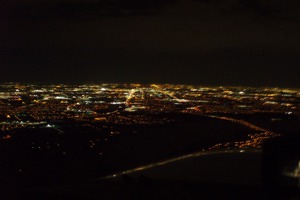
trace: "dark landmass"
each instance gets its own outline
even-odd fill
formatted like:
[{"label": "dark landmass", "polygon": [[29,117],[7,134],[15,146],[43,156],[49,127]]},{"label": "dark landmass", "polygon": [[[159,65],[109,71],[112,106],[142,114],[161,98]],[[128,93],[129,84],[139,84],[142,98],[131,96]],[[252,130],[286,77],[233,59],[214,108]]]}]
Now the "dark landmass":
[{"label": "dark landmass", "polygon": [[[170,158],[205,149],[217,143],[240,140],[245,140],[252,131],[244,127],[231,124],[220,120],[200,116],[182,115],[173,115],[171,117],[181,122],[174,122],[164,125],[159,125],[151,126],[146,128],[142,126],[120,126],[115,128],[123,130],[121,135],[111,137],[109,133],[101,133],[79,126],[70,127],[60,128],[65,133],[61,134],[54,129],[39,128],[31,129],[22,129],[15,131],[11,134],[14,139],[9,141],[5,140],[1,140],[1,160],[5,161],[1,164],[2,172],[1,183],[5,185],[9,184],[16,185],[27,185],[55,184],[65,182],[81,181],[90,178],[103,176],[149,163]],[[100,138],[102,138],[94,149],[84,148],[92,140],[99,137],[99,134],[103,134]],[[107,136],[109,140],[104,140]],[[136,131],[133,135],[132,130]]]}]

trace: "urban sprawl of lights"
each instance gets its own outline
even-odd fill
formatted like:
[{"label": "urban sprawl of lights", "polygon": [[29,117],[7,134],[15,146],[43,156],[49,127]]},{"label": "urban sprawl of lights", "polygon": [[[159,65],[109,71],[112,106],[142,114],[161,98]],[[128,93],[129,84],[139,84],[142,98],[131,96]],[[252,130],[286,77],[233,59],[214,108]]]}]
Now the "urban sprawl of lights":
[{"label": "urban sprawl of lights", "polygon": [[[0,130],[3,134],[2,139],[11,139],[10,134],[5,134],[6,132],[22,128],[32,128],[41,127],[55,129],[60,132],[59,124],[66,121],[81,124],[96,131],[109,130],[110,135],[118,135],[120,131],[108,126],[119,125],[156,125],[168,123],[173,120],[165,116],[156,117],[157,114],[180,113],[195,115],[200,115],[239,123],[262,133],[251,135],[249,141],[243,142],[233,144],[240,147],[249,146],[259,147],[263,139],[267,137],[276,136],[273,132],[265,130],[242,120],[239,120],[228,117],[217,116],[217,114],[242,114],[265,113],[278,113],[288,115],[300,115],[300,89],[236,87],[207,87],[192,85],[148,84],[99,84],[77,85],[66,85],[62,84],[56,85],[28,84],[5,83],[0,85]],[[211,148],[219,148],[223,144],[218,144]],[[228,146],[231,144],[224,144]]]}]

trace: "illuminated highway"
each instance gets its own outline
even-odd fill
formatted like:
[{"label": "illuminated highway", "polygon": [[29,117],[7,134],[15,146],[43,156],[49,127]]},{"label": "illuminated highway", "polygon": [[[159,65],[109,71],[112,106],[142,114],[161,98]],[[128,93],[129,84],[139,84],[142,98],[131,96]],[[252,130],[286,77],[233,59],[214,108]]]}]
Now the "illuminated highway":
[{"label": "illuminated highway", "polygon": [[262,152],[259,150],[246,150],[248,151],[242,150],[227,150],[225,151],[203,151],[197,152],[190,154],[182,156],[180,156],[176,158],[169,159],[164,161],[156,162],[142,166],[138,167],[133,169],[127,170],[117,173],[107,176],[103,177],[93,180],[91,180],[91,182],[99,180],[110,179],[114,179],[121,178],[123,174],[124,175],[128,175],[132,174],[136,172],[143,171],[148,169],[166,165],[176,162],[198,157],[202,156],[218,154],[223,154],[242,153],[240,154],[247,152]]}]

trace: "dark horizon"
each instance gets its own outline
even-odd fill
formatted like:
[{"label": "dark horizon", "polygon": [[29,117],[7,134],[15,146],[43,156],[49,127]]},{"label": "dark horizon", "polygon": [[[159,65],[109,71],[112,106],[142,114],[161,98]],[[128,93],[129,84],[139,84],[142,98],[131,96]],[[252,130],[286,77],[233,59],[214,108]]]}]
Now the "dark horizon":
[{"label": "dark horizon", "polygon": [[238,87],[245,88],[270,88],[291,89],[299,89],[300,87],[279,86],[261,85],[241,85],[235,84],[237,85],[229,84],[223,84],[225,85],[217,84],[205,84],[185,83],[181,83],[161,82],[117,82],[109,81],[111,82],[90,81],[81,81],[77,82],[67,81],[2,81],[4,82],[0,82],[0,85],[14,83],[12,84],[25,85],[31,84],[36,85],[68,85],[72,86],[89,85],[114,84],[119,85],[132,85],[136,84],[145,85],[157,84],[162,85],[174,85],[191,86],[210,87],[217,88],[215,87],[236,88],[240,88]]},{"label": "dark horizon", "polygon": [[293,0],[278,0],[270,2],[263,0],[252,0],[247,3],[239,0],[166,0],[162,1],[150,0],[141,2],[133,0],[124,1],[120,0],[113,1],[107,0],[86,1],[76,0],[51,1],[47,0],[38,1],[9,0],[3,2],[0,8],[2,20],[0,34],[0,82],[42,82],[55,83],[59,82],[72,83],[97,82],[138,83],[162,83],[208,85],[238,85],[258,87],[289,87],[296,88],[300,87],[300,68],[299,64],[300,2]]}]

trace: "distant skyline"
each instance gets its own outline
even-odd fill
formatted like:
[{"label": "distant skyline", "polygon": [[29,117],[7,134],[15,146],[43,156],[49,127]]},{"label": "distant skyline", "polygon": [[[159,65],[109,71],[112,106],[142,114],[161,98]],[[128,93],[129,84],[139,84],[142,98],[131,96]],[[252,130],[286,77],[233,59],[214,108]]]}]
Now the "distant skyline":
[{"label": "distant skyline", "polygon": [[0,26],[0,82],[12,81],[17,82],[76,83],[101,83],[105,82],[120,83],[164,83],[210,85],[229,85],[287,87],[300,87],[300,37],[300,2],[295,0],[250,0],[246,2],[238,0],[146,0],[142,2],[135,0],[95,0],[62,0],[58,1],[42,0],[6,0],[0,8],[1,17]]}]

